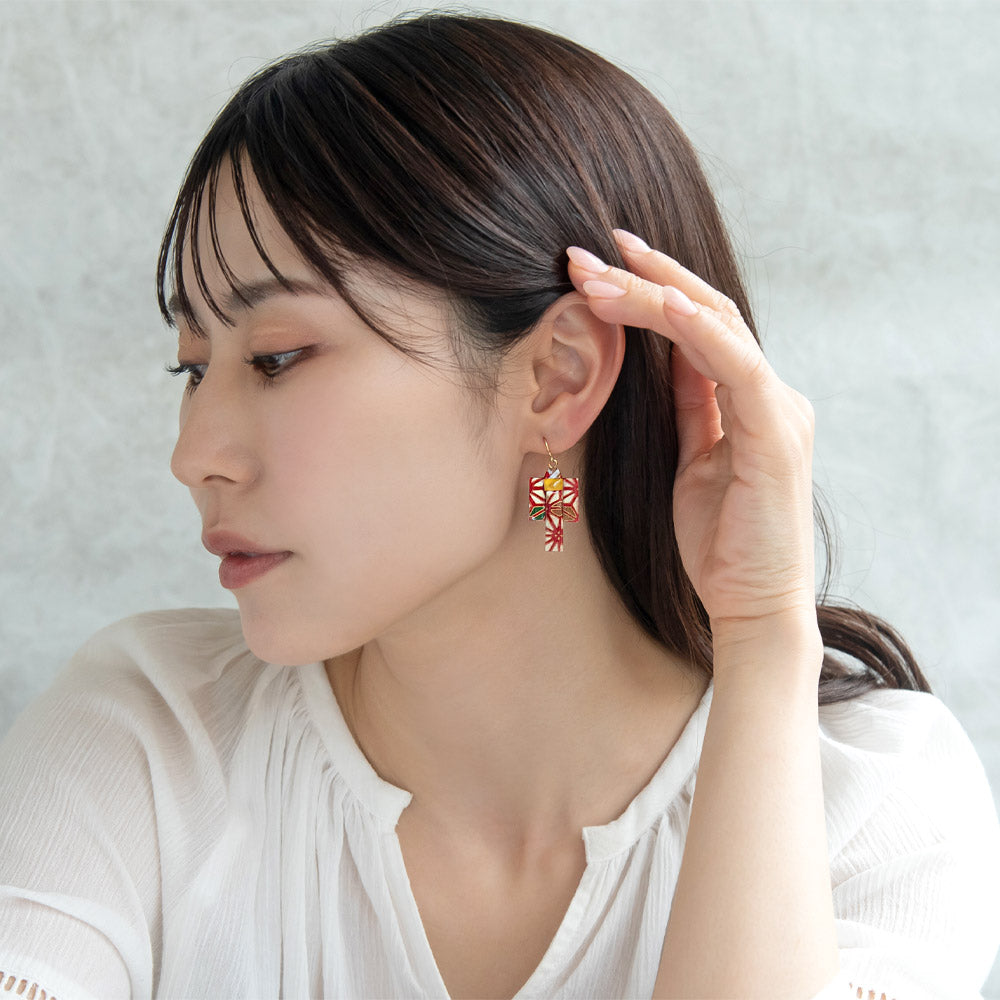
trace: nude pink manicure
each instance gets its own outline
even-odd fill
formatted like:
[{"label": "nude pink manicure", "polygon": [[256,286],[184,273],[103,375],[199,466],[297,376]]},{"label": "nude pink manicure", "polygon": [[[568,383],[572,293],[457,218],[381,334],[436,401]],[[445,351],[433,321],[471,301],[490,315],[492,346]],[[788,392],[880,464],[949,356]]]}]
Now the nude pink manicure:
[{"label": "nude pink manicure", "polygon": [[578,246],[569,246],[566,252],[570,259],[578,266],[592,273],[603,273],[611,269],[608,264],[592,253]]},{"label": "nude pink manicure", "polygon": [[680,290],[673,286],[665,286],[662,291],[662,295],[664,303],[668,308],[682,316],[695,316],[699,311],[698,306],[686,295]]},{"label": "nude pink manicure", "polygon": [[607,282],[596,280],[588,280],[583,283],[582,288],[587,295],[599,298],[617,298],[627,294],[627,290]]},{"label": "nude pink manicure", "polygon": [[640,238],[627,230],[619,229],[612,230],[619,243],[627,249],[637,252],[647,252],[652,249]]}]

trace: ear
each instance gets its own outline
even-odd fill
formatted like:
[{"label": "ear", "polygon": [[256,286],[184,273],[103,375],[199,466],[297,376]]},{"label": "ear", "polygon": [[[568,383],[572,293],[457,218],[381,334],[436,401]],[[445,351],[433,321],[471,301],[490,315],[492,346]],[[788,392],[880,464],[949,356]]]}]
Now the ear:
[{"label": "ear", "polygon": [[554,453],[566,451],[581,439],[607,401],[620,373],[625,347],[625,335],[623,326],[605,322],[592,314],[583,295],[575,292],[564,295],[546,310],[531,336],[533,384],[531,404],[533,438],[529,445],[531,451],[537,450],[539,438],[544,437]]}]

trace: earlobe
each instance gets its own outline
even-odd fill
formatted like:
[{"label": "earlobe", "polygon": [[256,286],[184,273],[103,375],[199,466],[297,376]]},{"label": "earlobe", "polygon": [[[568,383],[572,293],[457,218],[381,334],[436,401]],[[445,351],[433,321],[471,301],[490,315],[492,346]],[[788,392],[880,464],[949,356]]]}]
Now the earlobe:
[{"label": "earlobe", "polygon": [[548,309],[534,332],[538,339],[533,364],[536,389],[532,401],[532,412],[543,420],[545,436],[556,450],[565,450],[573,446],[585,433],[608,399],[620,372],[624,351],[624,331],[621,326],[605,322],[592,313],[583,297],[575,292],[563,296]]}]

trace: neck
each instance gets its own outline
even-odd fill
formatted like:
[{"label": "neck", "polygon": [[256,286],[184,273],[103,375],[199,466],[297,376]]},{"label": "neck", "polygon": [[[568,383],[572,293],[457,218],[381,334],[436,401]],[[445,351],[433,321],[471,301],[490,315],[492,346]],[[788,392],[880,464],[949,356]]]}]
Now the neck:
[{"label": "neck", "polygon": [[328,673],[346,719],[363,751],[383,778],[413,793],[413,806],[449,824],[477,828],[482,835],[519,839],[556,836],[613,820],[654,773],[705,690],[707,679],[664,651],[629,617],[601,570],[581,522],[574,547],[558,554],[541,551],[541,537],[506,547],[495,562],[463,580],[459,586],[356,652],[329,662]]}]

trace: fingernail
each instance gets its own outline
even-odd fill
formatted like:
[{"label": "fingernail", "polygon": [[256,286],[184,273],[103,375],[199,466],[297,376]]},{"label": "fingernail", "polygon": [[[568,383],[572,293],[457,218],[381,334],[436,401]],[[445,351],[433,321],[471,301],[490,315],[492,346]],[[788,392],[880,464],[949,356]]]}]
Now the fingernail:
[{"label": "fingernail", "polygon": [[593,273],[604,273],[610,269],[608,264],[592,253],[578,246],[571,246],[567,248],[567,254],[572,261],[583,269]]},{"label": "fingernail", "polygon": [[647,252],[652,249],[640,238],[631,232],[621,229],[616,229],[612,231],[620,244],[628,249],[638,252]]},{"label": "fingernail", "polygon": [[698,313],[699,309],[690,298],[677,288],[673,286],[665,286],[662,291],[663,303],[674,312],[684,316],[692,316]]},{"label": "fingernail", "polygon": [[596,280],[588,280],[583,283],[582,287],[584,292],[589,296],[600,298],[615,298],[623,296],[627,294],[626,289],[620,287],[607,282]]}]

